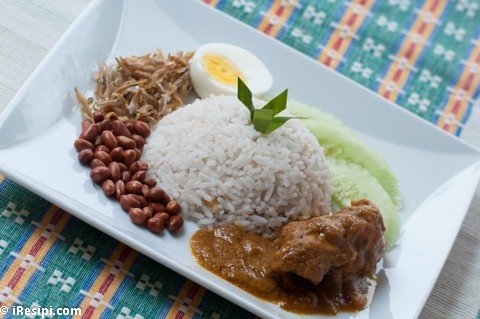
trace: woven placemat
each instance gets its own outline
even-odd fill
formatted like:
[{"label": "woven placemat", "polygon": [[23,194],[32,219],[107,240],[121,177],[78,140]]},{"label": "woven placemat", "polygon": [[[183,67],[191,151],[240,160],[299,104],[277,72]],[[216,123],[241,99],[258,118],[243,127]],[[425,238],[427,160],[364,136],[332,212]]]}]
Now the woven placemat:
[{"label": "woven placemat", "polygon": [[206,0],[204,1],[293,47],[354,80],[416,114],[452,133],[460,135],[472,112],[473,100],[478,97],[480,78],[479,66],[480,60],[480,24],[479,1],[451,1],[431,0],[425,1],[391,0],[386,1],[364,0],[353,1],[241,0],[228,1]]},{"label": "woven placemat", "polygon": [[254,318],[251,314],[179,275],[173,271],[157,263],[86,224],[9,180],[0,182],[0,304],[7,305],[20,302],[26,307],[80,307],[83,314],[82,318],[201,318]]}]

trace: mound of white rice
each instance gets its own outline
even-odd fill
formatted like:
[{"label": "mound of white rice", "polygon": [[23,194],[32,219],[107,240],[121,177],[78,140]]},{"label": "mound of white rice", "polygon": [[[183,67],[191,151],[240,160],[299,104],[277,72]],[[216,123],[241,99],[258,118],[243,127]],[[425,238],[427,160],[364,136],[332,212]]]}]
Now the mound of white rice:
[{"label": "mound of white rice", "polygon": [[144,150],[143,157],[150,167],[149,172],[166,192],[182,204],[184,217],[193,219],[203,226],[234,224],[248,230],[270,236],[289,220],[302,220],[329,212],[330,200],[332,189],[327,162],[321,148],[313,135],[298,120],[291,120],[275,131],[269,134],[262,134],[256,131],[250,121],[249,110],[234,96],[212,96],[206,99],[196,101],[164,117],[154,129]]}]

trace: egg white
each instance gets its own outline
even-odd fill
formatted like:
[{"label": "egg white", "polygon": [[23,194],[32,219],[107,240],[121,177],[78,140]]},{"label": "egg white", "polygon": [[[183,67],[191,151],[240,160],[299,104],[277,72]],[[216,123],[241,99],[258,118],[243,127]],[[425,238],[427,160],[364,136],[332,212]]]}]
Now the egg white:
[{"label": "egg white", "polygon": [[228,95],[237,95],[237,86],[232,86],[226,85],[217,81],[208,74],[205,70],[202,63],[202,56],[206,54],[214,54],[223,56],[235,65],[238,70],[244,75],[243,79],[255,97],[262,97],[270,90],[273,85],[273,79],[271,74],[263,62],[249,51],[239,47],[223,43],[209,43],[199,47],[190,61],[190,75],[193,87],[196,93],[202,98],[208,97],[210,94],[219,95],[223,94]]}]

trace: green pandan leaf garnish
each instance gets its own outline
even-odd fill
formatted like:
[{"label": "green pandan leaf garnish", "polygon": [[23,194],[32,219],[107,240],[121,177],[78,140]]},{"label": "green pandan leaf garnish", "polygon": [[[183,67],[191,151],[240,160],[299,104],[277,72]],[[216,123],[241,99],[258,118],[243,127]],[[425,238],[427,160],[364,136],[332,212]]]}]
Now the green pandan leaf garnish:
[{"label": "green pandan leaf garnish", "polygon": [[281,126],[290,119],[297,118],[299,117],[279,116],[275,116],[286,109],[287,103],[288,89],[285,90],[266,104],[261,109],[255,109],[252,100],[252,93],[245,83],[238,77],[238,89],[237,96],[240,101],[247,107],[250,112],[250,117],[255,129],[262,133],[267,134],[272,132]]}]

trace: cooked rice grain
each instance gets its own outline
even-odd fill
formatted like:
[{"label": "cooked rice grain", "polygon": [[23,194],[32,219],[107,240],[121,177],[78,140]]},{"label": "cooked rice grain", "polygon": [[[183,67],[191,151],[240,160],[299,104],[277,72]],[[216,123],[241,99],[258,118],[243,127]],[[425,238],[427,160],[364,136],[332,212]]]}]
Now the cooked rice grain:
[{"label": "cooked rice grain", "polygon": [[212,96],[206,99],[198,100],[164,117],[154,129],[145,148],[143,157],[150,167],[150,171],[165,191],[182,204],[184,217],[196,220],[200,226],[225,225],[232,224],[270,237],[289,220],[302,220],[329,212],[332,188],[326,159],[321,148],[313,135],[298,120],[291,120],[275,131],[267,135],[257,132],[251,124],[248,111],[235,96]]}]

